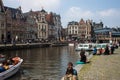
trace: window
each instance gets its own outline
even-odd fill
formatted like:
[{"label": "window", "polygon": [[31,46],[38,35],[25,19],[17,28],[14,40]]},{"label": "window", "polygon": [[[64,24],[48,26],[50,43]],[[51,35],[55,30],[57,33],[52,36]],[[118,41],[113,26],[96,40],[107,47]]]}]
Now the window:
[{"label": "window", "polygon": [[79,45],[79,47],[83,47],[83,45]]},{"label": "window", "polygon": [[77,26],[74,28],[77,29]]},{"label": "window", "polygon": [[75,34],[77,34],[77,31],[75,31]]},{"label": "window", "polygon": [[42,18],[42,21],[44,21],[44,18]]},{"label": "window", "polygon": [[4,23],[1,23],[1,27],[4,27]]}]

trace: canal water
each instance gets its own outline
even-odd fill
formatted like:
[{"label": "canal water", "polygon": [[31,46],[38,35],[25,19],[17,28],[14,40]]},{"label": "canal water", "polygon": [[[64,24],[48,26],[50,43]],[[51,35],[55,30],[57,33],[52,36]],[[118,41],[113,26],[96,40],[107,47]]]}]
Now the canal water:
[{"label": "canal water", "polygon": [[55,47],[41,48],[27,49],[11,51],[5,51],[2,53],[6,55],[6,57],[10,57],[19,56],[24,59],[24,62],[22,63],[20,71],[10,78],[7,80],[26,80],[24,79],[29,80],[33,80],[31,79],[36,80],[60,80],[61,78],[65,73],[67,67],[67,63],[70,61],[73,62],[74,66],[76,65],[75,63],[78,59],[79,61],[79,57],[78,53],[80,52],[74,50],[74,47],[66,46],[62,47]]}]

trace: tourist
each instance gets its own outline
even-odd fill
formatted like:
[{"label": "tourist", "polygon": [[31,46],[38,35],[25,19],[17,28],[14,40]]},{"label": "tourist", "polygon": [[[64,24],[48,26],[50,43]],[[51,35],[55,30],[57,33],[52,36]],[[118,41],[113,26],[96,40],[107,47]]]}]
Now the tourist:
[{"label": "tourist", "polygon": [[74,68],[73,70],[73,66],[72,62],[69,62],[68,65],[65,76],[60,80],[77,80],[77,72]]},{"label": "tourist", "polygon": [[9,58],[7,61],[7,62],[9,65],[13,65],[14,64],[14,60],[13,62],[12,58]]},{"label": "tourist", "polygon": [[114,48],[113,44],[110,48],[111,54],[115,53],[114,52]]},{"label": "tourist", "polygon": [[14,65],[15,65],[20,61],[20,57],[17,57],[17,56],[13,58],[12,57],[12,61],[14,61]]},{"label": "tourist", "polygon": [[98,55],[101,55],[103,53],[103,49],[101,48],[100,47]]},{"label": "tourist", "polygon": [[97,54],[97,50],[96,45],[93,50],[93,55],[96,55]]},{"label": "tourist", "polygon": [[104,54],[107,55],[109,55],[110,50],[109,52],[109,46],[107,44],[106,46]]},{"label": "tourist", "polygon": [[5,69],[5,70],[9,69],[9,65],[7,61],[7,59],[4,63],[3,61],[3,66]]},{"label": "tourist", "polygon": [[6,68],[4,68],[2,63],[0,63],[0,73],[6,70],[4,69]]},{"label": "tourist", "polygon": [[82,62],[86,63],[87,58],[86,60],[85,50],[82,49],[80,53],[80,62]]},{"label": "tourist", "polygon": [[89,60],[88,62],[86,55],[85,54],[85,50],[83,49],[81,49],[80,56],[80,62],[87,63],[91,62]]}]

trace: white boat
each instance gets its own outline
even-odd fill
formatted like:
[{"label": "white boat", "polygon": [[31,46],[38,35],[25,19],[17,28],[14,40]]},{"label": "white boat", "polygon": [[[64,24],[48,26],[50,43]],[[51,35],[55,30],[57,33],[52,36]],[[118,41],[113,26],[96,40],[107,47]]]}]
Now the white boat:
[{"label": "white boat", "polygon": [[75,50],[79,50],[83,49],[88,51],[92,51],[95,45],[92,43],[80,43],[76,46]]},{"label": "white boat", "polygon": [[23,61],[23,59],[20,59],[19,63],[15,65],[13,65],[10,67],[11,68],[5,71],[0,73],[0,80],[4,80],[10,77],[16,73],[19,69],[21,65],[21,64]]},{"label": "white boat", "polygon": [[74,46],[74,43],[69,43],[68,45],[70,46]]},{"label": "white boat", "polygon": [[96,48],[98,49],[103,48],[101,49],[105,49],[108,44],[109,47],[109,43],[98,43],[100,44],[96,44]]}]

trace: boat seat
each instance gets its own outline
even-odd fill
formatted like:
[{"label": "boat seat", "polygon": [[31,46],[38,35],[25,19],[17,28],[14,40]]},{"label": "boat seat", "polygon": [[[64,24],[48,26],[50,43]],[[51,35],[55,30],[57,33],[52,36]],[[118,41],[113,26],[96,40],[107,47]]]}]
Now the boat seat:
[{"label": "boat seat", "polygon": [[9,65],[9,68],[13,67],[15,65]]}]

